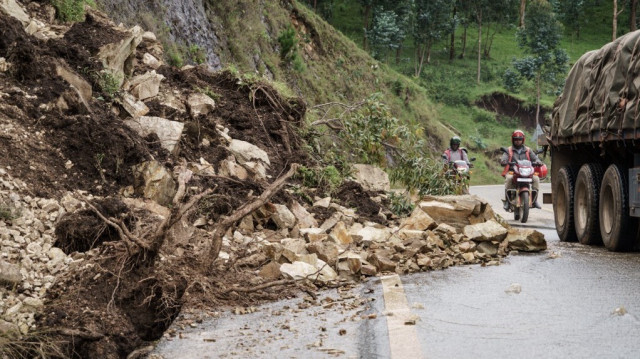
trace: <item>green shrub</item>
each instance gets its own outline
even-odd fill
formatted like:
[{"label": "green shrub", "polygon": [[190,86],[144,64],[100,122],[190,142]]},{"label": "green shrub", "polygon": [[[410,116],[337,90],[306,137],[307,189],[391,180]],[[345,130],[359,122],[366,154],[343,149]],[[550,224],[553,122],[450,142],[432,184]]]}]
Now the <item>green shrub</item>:
[{"label": "green shrub", "polygon": [[12,204],[8,203],[3,200],[0,200],[0,220],[5,221],[10,221],[14,219],[18,218],[22,215],[20,210],[15,208]]},{"label": "green shrub", "polygon": [[331,193],[341,185],[343,181],[343,177],[339,170],[334,165],[330,165],[325,167],[316,167],[310,168],[303,166],[299,167],[296,177],[300,178],[304,186],[312,188],[320,188],[324,189],[329,193]]},{"label": "green shrub", "polygon": [[283,61],[289,59],[296,50],[297,42],[295,29],[290,25],[280,33],[277,39],[280,45],[280,56]]},{"label": "green shrub", "polygon": [[174,44],[173,44],[171,45],[170,45],[166,53],[168,64],[175,67],[180,68],[183,66],[184,62],[183,55],[178,46]]},{"label": "green shrub", "polygon": [[60,21],[69,23],[76,22],[84,21],[85,13],[84,6],[86,4],[90,6],[95,7],[95,2],[92,0],[54,0],[52,3],[56,10],[56,16]]},{"label": "green shrub", "polygon": [[191,45],[188,49],[188,54],[192,61],[197,64],[201,64],[205,62],[206,60],[206,54],[204,50],[199,46],[195,44]]},{"label": "green shrub", "polygon": [[413,210],[416,206],[404,195],[395,193],[394,191],[389,194],[390,205],[390,209],[396,216],[401,217],[405,217],[409,215]]},{"label": "green shrub", "polygon": [[98,86],[103,93],[108,99],[112,99],[117,93],[120,89],[121,79],[110,71],[106,70],[102,70],[95,75],[95,80]]},{"label": "green shrub", "polygon": [[482,123],[497,123],[496,119],[495,114],[487,111],[475,108],[473,108],[473,119],[475,122]]}]

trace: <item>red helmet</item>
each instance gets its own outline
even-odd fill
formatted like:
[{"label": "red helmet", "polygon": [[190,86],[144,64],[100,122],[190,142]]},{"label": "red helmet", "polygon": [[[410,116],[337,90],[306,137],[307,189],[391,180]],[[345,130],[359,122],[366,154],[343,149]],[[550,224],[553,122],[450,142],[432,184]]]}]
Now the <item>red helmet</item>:
[{"label": "red helmet", "polygon": [[524,132],[518,129],[513,132],[511,137],[512,139],[512,144],[517,139],[524,141],[522,143],[524,146],[525,136]]},{"label": "red helmet", "polygon": [[544,163],[542,166],[538,167],[536,167],[535,172],[536,176],[537,174],[541,180],[546,178],[548,174],[548,169],[546,165]]}]

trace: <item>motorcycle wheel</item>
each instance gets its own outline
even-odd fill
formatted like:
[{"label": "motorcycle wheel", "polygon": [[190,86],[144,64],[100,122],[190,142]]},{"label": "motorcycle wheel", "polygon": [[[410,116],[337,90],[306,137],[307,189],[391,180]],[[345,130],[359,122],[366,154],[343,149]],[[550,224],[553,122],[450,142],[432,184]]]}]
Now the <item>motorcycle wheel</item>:
[{"label": "motorcycle wheel", "polygon": [[513,209],[514,216],[514,220],[516,221],[520,220],[521,212],[520,214],[520,209],[519,207],[515,207],[515,206],[512,202],[511,207],[512,211]]},{"label": "motorcycle wheel", "polygon": [[520,193],[521,205],[519,212],[521,213],[520,218],[521,223],[526,223],[528,219],[529,211],[529,193],[528,191],[524,191]]}]

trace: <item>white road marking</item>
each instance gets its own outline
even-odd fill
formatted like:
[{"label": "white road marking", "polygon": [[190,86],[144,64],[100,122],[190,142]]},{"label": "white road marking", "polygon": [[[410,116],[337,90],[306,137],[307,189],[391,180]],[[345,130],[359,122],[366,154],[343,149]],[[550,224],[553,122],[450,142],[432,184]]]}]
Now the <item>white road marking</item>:
[{"label": "white road marking", "polygon": [[391,357],[392,359],[409,358],[424,358],[418,338],[415,325],[406,324],[419,318],[411,313],[399,275],[389,275],[381,278],[384,299],[385,303],[386,319],[388,327]]}]

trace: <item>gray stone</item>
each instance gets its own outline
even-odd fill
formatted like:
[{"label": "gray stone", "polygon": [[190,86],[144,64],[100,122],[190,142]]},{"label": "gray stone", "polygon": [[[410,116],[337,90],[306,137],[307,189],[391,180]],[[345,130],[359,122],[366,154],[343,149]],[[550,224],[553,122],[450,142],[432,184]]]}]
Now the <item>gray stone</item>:
[{"label": "gray stone", "polygon": [[317,255],[320,259],[326,262],[333,267],[336,264],[340,250],[339,246],[335,243],[328,241],[316,241],[306,245],[306,248],[309,253],[313,253]]},{"label": "gray stone", "polygon": [[532,252],[546,250],[547,246],[546,241],[542,233],[532,229],[510,229],[506,240],[508,243],[508,249],[513,250]]},{"label": "gray stone", "polygon": [[56,64],[56,74],[59,76],[71,86],[71,88],[75,90],[80,98],[84,104],[86,108],[89,108],[89,104],[92,99],[92,86],[85,80],[80,76],[73,71],[68,68],[68,66],[61,64]]},{"label": "gray stone", "polygon": [[160,140],[162,146],[170,152],[172,153],[176,153],[181,135],[183,130],[184,124],[176,121],[172,121],[158,117],[143,116],[137,119],[124,121],[126,125],[138,133],[140,136],[145,137],[154,132]]},{"label": "gray stone", "polygon": [[297,201],[293,201],[290,207],[291,211],[297,219],[299,224],[303,228],[318,227],[318,223],[314,216],[310,213],[301,205]]},{"label": "gray stone", "polygon": [[114,74],[115,78],[119,81],[120,86],[126,77],[131,75],[133,71],[133,64],[136,54],[136,49],[142,38],[142,30],[139,26],[135,26],[124,33],[124,37],[120,41],[102,46],[99,50],[97,56],[102,62],[103,66]]},{"label": "gray stone", "polygon": [[247,162],[256,161],[260,161],[270,166],[270,162],[266,152],[258,147],[248,142],[234,139],[229,143],[228,149],[233,153],[237,160],[240,164],[244,164]]},{"label": "gray stone", "polygon": [[164,78],[164,76],[155,72],[155,70],[146,73],[135,77],[129,81],[130,93],[139,100],[143,100],[157,96],[159,92],[160,83]]},{"label": "gray stone", "polygon": [[483,241],[501,241],[507,237],[508,230],[492,219],[491,221],[464,226],[462,233],[471,240],[478,242]]},{"label": "gray stone", "polygon": [[486,242],[481,242],[477,245],[476,250],[478,252],[485,254],[489,256],[493,256],[497,255],[498,251],[498,243],[488,242],[484,241]]},{"label": "gray stone", "polygon": [[122,98],[121,102],[120,102],[122,106],[129,115],[135,119],[145,115],[149,112],[149,108],[143,102],[138,100],[132,95],[128,93],[125,93]]},{"label": "gray stone", "polygon": [[206,115],[215,109],[215,102],[212,98],[205,94],[197,92],[189,95],[187,99],[187,105],[189,109],[190,113],[193,118],[197,117],[201,115]]},{"label": "gray stone", "polygon": [[30,24],[30,18],[27,14],[18,3],[14,0],[0,0],[0,11],[7,15],[16,19],[22,23],[24,27]]},{"label": "gray stone", "polygon": [[278,204],[274,204],[275,212],[271,216],[271,218],[276,224],[280,229],[285,228],[289,229],[293,227],[296,223],[296,218],[292,212],[284,205]]},{"label": "gray stone", "polygon": [[133,167],[134,181],[134,189],[137,194],[155,201],[161,205],[166,206],[171,205],[176,192],[176,184],[171,174],[163,165],[156,161],[148,161]]},{"label": "gray stone", "polygon": [[418,206],[413,210],[411,215],[405,220],[401,226],[402,229],[409,230],[420,230],[422,231],[435,228],[438,224],[429,215]]},{"label": "gray stone", "polygon": [[353,164],[354,172],[354,176],[356,181],[361,184],[364,189],[370,191],[390,191],[390,183],[388,174],[383,170],[376,166],[365,164]]},{"label": "gray stone", "polygon": [[20,272],[20,267],[16,265],[0,260],[0,283],[5,283],[10,285],[14,285],[19,284],[22,280],[22,276]]}]

